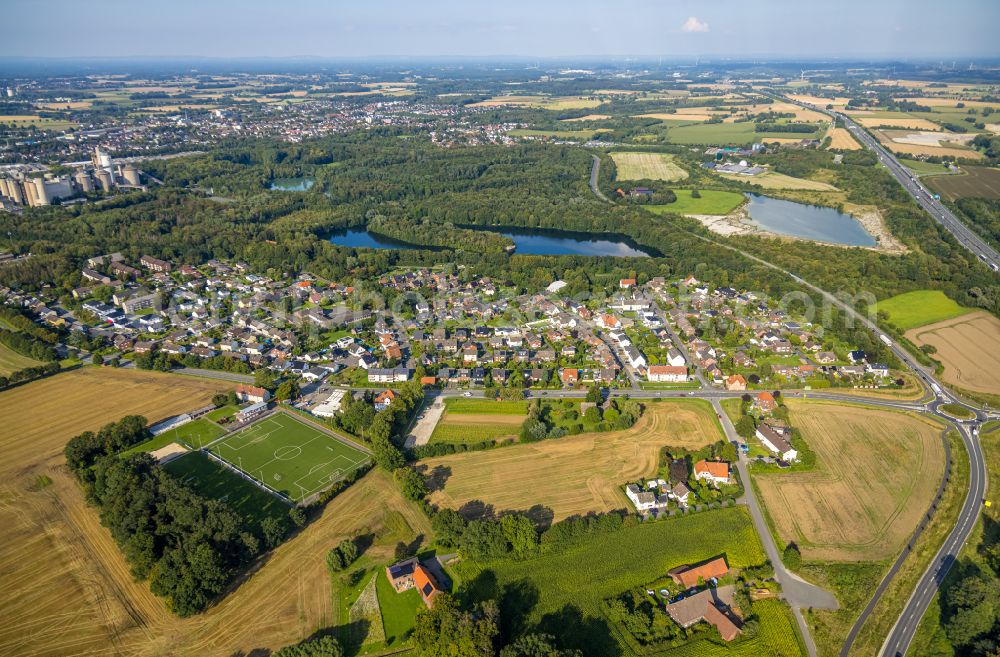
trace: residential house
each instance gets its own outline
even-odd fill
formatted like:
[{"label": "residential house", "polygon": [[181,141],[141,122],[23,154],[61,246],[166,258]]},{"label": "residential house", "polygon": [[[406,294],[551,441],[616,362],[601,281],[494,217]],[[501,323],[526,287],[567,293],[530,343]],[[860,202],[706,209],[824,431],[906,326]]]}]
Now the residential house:
[{"label": "residential house", "polygon": [[790,462],[797,460],[797,452],[791,445],[788,439],[773,428],[767,424],[761,424],[756,431],[756,436],[767,449],[779,456],[783,461]]},{"label": "residential house", "polygon": [[626,488],[626,495],[633,504],[638,512],[642,512],[651,510],[657,507],[657,500],[654,493],[647,491],[643,491],[635,484],[629,484]]},{"label": "residential house", "polygon": [[713,461],[701,460],[694,464],[694,473],[696,480],[703,480],[715,484],[728,484],[730,481],[730,467],[729,463],[722,461]]},{"label": "residential house", "polygon": [[651,382],[674,382],[676,383],[688,381],[688,372],[686,367],[681,366],[659,365],[650,365],[647,371],[647,379]]},{"label": "residential house", "polygon": [[731,585],[717,588],[709,588],[666,605],[667,614],[681,627],[686,628],[703,621],[715,626],[724,641],[732,641],[742,632],[740,627],[731,615],[730,608],[733,601],[735,587]]},{"label": "residential house", "polygon": [[242,384],[237,387],[235,392],[237,399],[243,402],[251,402],[256,403],[265,402],[270,399],[270,392],[263,388]]},{"label": "residential house", "polygon": [[747,381],[741,374],[733,374],[726,379],[725,384],[726,389],[730,391],[745,391],[747,388]]}]

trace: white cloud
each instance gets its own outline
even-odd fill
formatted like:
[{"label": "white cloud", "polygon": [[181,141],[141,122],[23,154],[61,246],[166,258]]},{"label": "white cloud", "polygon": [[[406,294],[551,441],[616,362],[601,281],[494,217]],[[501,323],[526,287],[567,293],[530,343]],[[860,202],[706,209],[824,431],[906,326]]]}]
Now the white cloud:
[{"label": "white cloud", "polygon": [[707,22],[702,21],[691,15],[684,23],[681,27],[681,30],[686,33],[705,33],[709,32],[709,26]]}]

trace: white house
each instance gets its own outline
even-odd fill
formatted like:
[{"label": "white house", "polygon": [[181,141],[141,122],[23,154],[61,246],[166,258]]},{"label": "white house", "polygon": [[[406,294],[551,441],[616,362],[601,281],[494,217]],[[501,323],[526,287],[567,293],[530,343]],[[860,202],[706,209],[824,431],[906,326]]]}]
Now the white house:
[{"label": "white house", "polygon": [[647,371],[647,377],[650,382],[685,382],[688,378],[687,367],[675,366],[651,365]]},{"label": "white house", "polygon": [[674,348],[671,348],[668,352],[667,356],[667,360],[668,364],[672,366],[679,367],[685,365],[685,359],[681,352]]},{"label": "white house", "polygon": [[633,367],[637,369],[647,366],[647,361],[644,355],[639,350],[632,346],[628,346],[623,349],[623,352],[626,358]]},{"label": "white house", "polygon": [[761,424],[756,431],[756,435],[763,445],[782,459],[789,462],[797,460],[797,451],[793,449],[788,440],[766,424]]},{"label": "white house", "polygon": [[730,468],[729,463],[720,461],[711,461],[701,460],[694,464],[694,475],[697,480],[703,480],[715,484],[728,484],[730,480]]},{"label": "white house", "polygon": [[657,503],[655,494],[651,492],[643,491],[635,484],[629,484],[626,488],[626,495],[634,505],[637,511],[647,511],[656,507]]}]

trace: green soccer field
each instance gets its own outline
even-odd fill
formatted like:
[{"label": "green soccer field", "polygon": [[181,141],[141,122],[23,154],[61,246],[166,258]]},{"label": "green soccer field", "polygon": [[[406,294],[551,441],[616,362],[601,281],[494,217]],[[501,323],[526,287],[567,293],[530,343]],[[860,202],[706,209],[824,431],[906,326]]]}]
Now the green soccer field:
[{"label": "green soccer field", "polygon": [[280,412],[271,415],[225,437],[208,448],[210,452],[292,500],[298,502],[330,486],[368,462],[369,458],[365,453],[286,413]]}]

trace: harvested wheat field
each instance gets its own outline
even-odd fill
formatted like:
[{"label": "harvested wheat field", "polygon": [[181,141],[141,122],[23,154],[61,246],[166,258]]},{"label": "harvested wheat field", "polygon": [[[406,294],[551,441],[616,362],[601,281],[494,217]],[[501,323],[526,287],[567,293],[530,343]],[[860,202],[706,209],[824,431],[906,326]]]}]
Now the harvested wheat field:
[{"label": "harvested wheat field", "polygon": [[881,560],[896,556],[926,511],[943,475],[944,451],[940,436],[942,425],[917,415],[881,409],[813,401],[788,400],[792,423],[800,430],[804,440],[816,454],[816,467],[812,471],[758,474],[755,481],[777,532],[784,541],[797,543],[805,559],[823,561]]},{"label": "harvested wheat field", "polygon": [[609,154],[614,161],[617,173],[616,180],[624,181],[635,180],[651,180],[674,181],[682,180],[688,177],[688,172],[675,162],[674,158],[671,154],[636,152],[614,152]]},{"label": "harvested wheat field", "polygon": [[88,368],[38,381],[0,394],[0,419],[6,427],[1,440],[6,458],[0,463],[0,522],[5,529],[0,538],[0,587],[4,592],[0,630],[0,654],[31,656],[231,656],[261,648],[272,649],[304,638],[318,628],[334,623],[329,580],[323,559],[329,546],[364,527],[373,526],[377,541],[369,551],[391,559],[395,535],[388,546],[379,544],[380,525],[390,514],[396,526],[402,518],[414,533],[428,533],[427,520],[394,492],[395,488],[381,473],[371,473],[329,504],[320,518],[269,556],[265,564],[216,607],[186,621],[172,616],[144,582],[134,582],[122,554],[92,508],[85,505],[79,486],[63,466],[62,448],[70,437],[131,413],[144,414],[150,421],[205,405],[214,393],[234,386],[230,382],[149,372]]},{"label": "harvested wheat field", "polygon": [[827,135],[831,140],[829,148],[833,149],[850,150],[860,150],[861,146],[853,137],[847,129],[837,127],[828,131]]},{"label": "harvested wheat field", "polygon": [[926,119],[911,117],[903,115],[888,117],[858,117],[853,120],[866,127],[873,128],[882,126],[927,131],[940,131],[941,127],[937,124]]},{"label": "harvested wheat field", "polygon": [[803,190],[812,191],[839,191],[836,187],[824,182],[795,177],[775,172],[766,172],[753,176],[745,176],[737,174],[718,174],[720,177],[750,184],[758,185],[766,189]]},{"label": "harvested wheat field", "polygon": [[578,514],[624,508],[628,503],[619,487],[632,478],[651,475],[656,470],[660,448],[666,445],[695,448],[723,439],[721,429],[709,404],[701,400],[678,400],[647,404],[643,417],[629,430],[604,433],[590,433],[485,451],[456,454],[423,461],[429,470],[451,471],[443,488],[431,494],[431,502],[456,509],[476,500],[497,510],[526,510],[538,504],[553,510],[555,520]]},{"label": "harvested wheat field", "polygon": [[575,122],[592,121],[610,119],[612,115],[602,114],[590,114],[579,117],[572,118],[566,119],[562,119],[561,122]]},{"label": "harvested wheat field", "polygon": [[938,350],[932,357],[942,362],[944,366],[943,378],[946,383],[974,392],[1000,394],[1000,319],[983,311],[978,311],[907,331],[904,336],[919,346],[930,344]]}]

